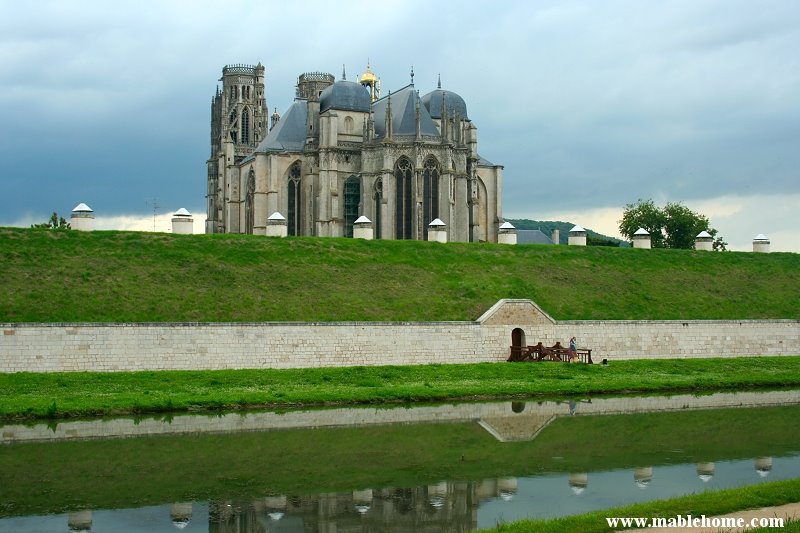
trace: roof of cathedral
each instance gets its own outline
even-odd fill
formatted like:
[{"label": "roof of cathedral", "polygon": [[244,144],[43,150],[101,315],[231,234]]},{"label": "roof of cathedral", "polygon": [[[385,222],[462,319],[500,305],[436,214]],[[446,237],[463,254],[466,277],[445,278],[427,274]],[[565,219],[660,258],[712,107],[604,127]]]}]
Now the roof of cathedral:
[{"label": "roof of cathedral", "polygon": [[369,112],[370,104],[370,96],[366,88],[358,83],[344,80],[340,80],[324,89],[320,96],[320,113],[324,112],[329,109],[348,110],[360,112]]},{"label": "roof of cathedral", "polygon": [[[416,135],[416,104],[420,99],[413,85],[409,85],[380,99],[373,103],[374,119],[376,138],[383,138],[386,134],[386,127],[385,120],[387,107],[391,101],[392,121],[392,135]],[[420,104],[420,134],[436,136],[441,135],[425,107]]]},{"label": "roof of cathedral", "polygon": [[443,99],[446,106],[447,112],[449,118],[454,118],[456,115],[462,119],[468,119],[466,103],[462,97],[454,92],[438,88],[422,97],[422,102],[432,118],[442,119],[442,105]]},{"label": "roof of cathedral", "polygon": [[[302,151],[305,145],[306,137],[305,131],[307,119],[308,108],[306,100],[299,99],[295,101],[254,151],[255,153],[272,152]],[[252,155],[247,158],[245,159],[250,159]]]}]

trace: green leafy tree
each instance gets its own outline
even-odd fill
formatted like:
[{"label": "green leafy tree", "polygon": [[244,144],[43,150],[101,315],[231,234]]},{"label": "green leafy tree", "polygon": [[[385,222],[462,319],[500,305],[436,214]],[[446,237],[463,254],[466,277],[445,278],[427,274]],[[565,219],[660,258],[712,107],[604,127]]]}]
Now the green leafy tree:
[{"label": "green leafy tree", "polygon": [[49,220],[46,222],[38,224],[34,224],[30,227],[35,228],[49,229],[60,230],[67,230],[72,229],[70,225],[63,217],[59,217],[57,213],[53,212]]},{"label": "green leafy tree", "polygon": [[663,229],[665,225],[665,215],[663,211],[655,205],[652,200],[640,200],[635,204],[627,204],[623,213],[623,217],[619,224],[620,234],[631,242],[633,235],[640,227],[650,232],[652,247],[657,248],[661,248],[665,247]]},{"label": "green leafy tree", "polygon": [[638,228],[645,228],[651,235],[652,248],[693,249],[696,237],[701,231],[706,231],[714,238],[713,250],[725,251],[728,243],[718,236],[718,231],[710,227],[708,218],[701,214],[697,213],[680,203],[668,203],[662,208],[657,207],[652,200],[640,200],[636,203],[626,205],[622,219],[619,223],[620,233],[630,241]]}]

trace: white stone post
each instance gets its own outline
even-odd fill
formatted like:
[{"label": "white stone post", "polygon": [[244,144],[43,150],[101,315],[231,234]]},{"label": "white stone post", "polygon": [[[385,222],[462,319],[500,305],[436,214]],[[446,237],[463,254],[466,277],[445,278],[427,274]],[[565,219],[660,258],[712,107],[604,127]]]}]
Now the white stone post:
[{"label": "white stone post", "polygon": [[572,491],[575,495],[579,495],[583,493],[586,489],[588,485],[588,473],[571,473],[568,478],[568,482],[570,487]]},{"label": "white stone post", "polygon": [[772,469],[773,463],[772,457],[757,457],[754,462],[754,466],[757,473],[760,477],[764,478],[768,476]]},{"label": "white stone post", "polygon": [[647,487],[653,479],[653,467],[642,467],[634,469],[634,479],[635,483],[638,487],[643,489]]},{"label": "white stone post", "polygon": [[576,225],[570,230],[568,240],[568,245],[581,246],[586,246],[587,242],[587,233],[585,229],[578,225]]},{"label": "white stone post", "polygon": [[93,231],[94,227],[95,217],[93,210],[85,203],[79,203],[72,211],[71,215],[70,226],[72,229],[82,231]]},{"label": "white stone post", "polygon": [[551,239],[553,244],[555,245],[559,245],[560,243],[560,231],[557,227],[552,230]]},{"label": "white stone post", "polygon": [[697,463],[696,467],[696,471],[699,479],[705,483],[706,483],[712,479],[715,473],[715,463],[711,462],[706,462],[704,463]]},{"label": "white stone post", "polygon": [[192,502],[181,502],[179,503],[173,503],[170,507],[170,517],[174,526],[179,530],[183,529],[188,525],[192,518]]},{"label": "white stone post", "polygon": [[92,526],[92,510],[84,510],[82,511],[70,512],[68,515],[68,526],[70,531],[90,531]]},{"label": "white stone post", "polygon": [[266,236],[271,237],[287,237],[288,233],[287,221],[284,216],[277,212],[275,212],[267,218]]},{"label": "white stone post", "polygon": [[758,234],[753,240],[753,252],[768,253],[770,252],[770,240],[763,234]]},{"label": "white stone post", "polygon": [[641,249],[652,249],[652,241],[649,232],[643,228],[639,228],[633,235],[633,247]]},{"label": "white stone post", "polygon": [[374,237],[374,231],[372,222],[367,217],[362,215],[354,221],[353,228],[353,238],[357,239],[372,240]]},{"label": "white stone post", "polygon": [[428,240],[436,242],[447,243],[448,241],[446,225],[440,218],[436,218],[429,224],[428,229]]},{"label": "white stone post", "polygon": [[708,232],[704,230],[697,235],[695,239],[695,250],[713,251],[713,238]]},{"label": "white stone post", "polygon": [[175,212],[171,220],[172,224],[172,230],[173,234],[193,234],[193,219],[191,214],[185,208],[181,208]]},{"label": "white stone post", "polygon": [[513,245],[517,244],[517,230],[512,224],[508,222],[504,222],[499,228],[498,239],[498,243],[503,244],[509,244]]}]

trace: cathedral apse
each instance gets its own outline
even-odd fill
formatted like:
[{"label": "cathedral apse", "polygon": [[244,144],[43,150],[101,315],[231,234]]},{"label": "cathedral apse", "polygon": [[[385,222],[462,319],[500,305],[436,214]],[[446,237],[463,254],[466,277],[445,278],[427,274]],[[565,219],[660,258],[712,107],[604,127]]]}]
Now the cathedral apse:
[{"label": "cathedral apse", "polygon": [[339,81],[330,73],[308,72],[297,77],[295,100],[280,114],[276,105],[268,116],[264,65],[226,65],[211,104],[211,153],[208,160],[206,233],[245,233],[266,235],[267,218],[276,213],[286,218],[288,236],[353,237],[353,221],[364,215],[373,225],[375,238],[425,240],[429,224],[437,219],[444,223],[449,241],[472,242],[497,242],[502,217],[501,194],[503,167],[479,156],[477,126],[469,116],[465,100],[455,92],[443,88],[439,79],[437,87],[421,96],[411,71],[410,84],[381,95],[380,80],[370,66],[354,81],[349,81],[344,70]]}]

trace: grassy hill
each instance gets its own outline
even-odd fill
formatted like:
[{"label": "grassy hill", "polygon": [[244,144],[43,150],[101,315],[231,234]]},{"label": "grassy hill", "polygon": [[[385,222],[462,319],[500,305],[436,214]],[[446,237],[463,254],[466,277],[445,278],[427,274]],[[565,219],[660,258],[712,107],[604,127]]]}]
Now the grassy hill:
[{"label": "grassy hill", "polygon": [[123,321],[322,321],[357,320],[422,321],[475,319],[500,298],[531,298],[557,319],[725,319],[800,318],[800,254],[717,253],[674,250],[644,250],[603,247],[527,246],[313,238],[270,239],[245,235],[179,235],[133,232],[84,232],[0,228],[0,322]]}]

